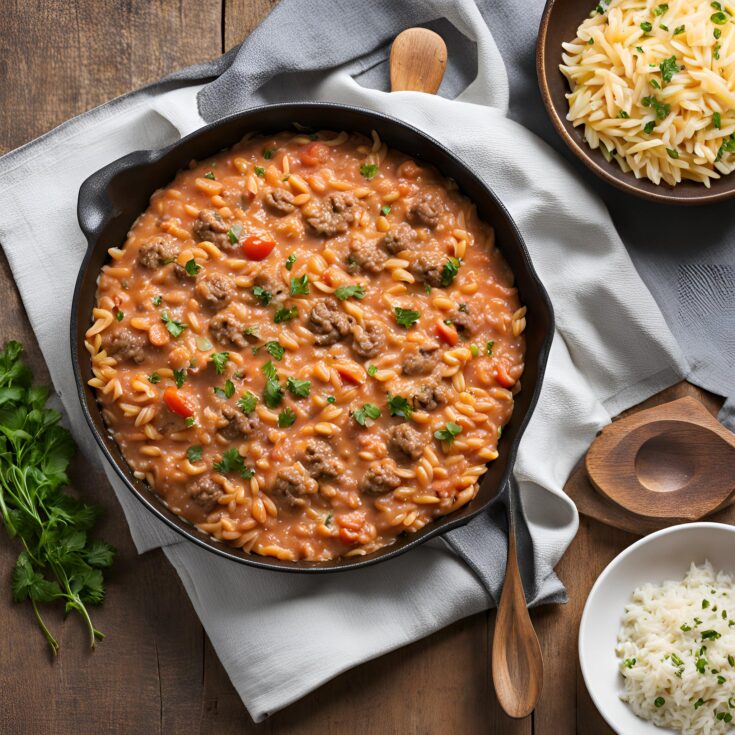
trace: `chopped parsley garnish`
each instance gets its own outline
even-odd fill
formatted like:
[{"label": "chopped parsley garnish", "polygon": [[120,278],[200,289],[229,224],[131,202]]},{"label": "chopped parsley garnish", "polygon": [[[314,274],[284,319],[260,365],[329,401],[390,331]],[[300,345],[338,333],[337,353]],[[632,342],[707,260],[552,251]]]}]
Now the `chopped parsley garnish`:
[{"label": "chopped parsley garnish", "polygon": [[491,340],[486,343],[486,352],[485,350],[486,355],[491,356],[493,355],[494,341],[495,340]]},{"label": "chopped parsley garnish", "polygon": [[264,177],[265,175],[265,168],[259,166],[255,166],[254,169],[254,173],[259,177]]},{"label": "chopped parsley garnish", "polygon": [[704,642],[704,640],[716,640],[722,637],[720,633],[712,629],[701,631],[701,638]]},{"label": "chopped parsley garnish", "polygon": [[691,626],[685,623],[680,626],[680,630],[684,631],[682,632],[687,632],[692,630]]},{"label": "chopped parsley garnish", "polygon": [[665,82],[671,82],[673,75],[679,72],[680,68],[677,63],[675,56],[671,56],[660,63],[659,66],[662,76]]},{"label": "chopped parsley garnish", "polygon": [[229,359],[230,353],[228,352],[221,352],[217,353],[213,353],[210,357],[210,360],[215,368],[216,374],[221,375],[224,371],[225,366]]},{"label": "chopped parsley garnish", "polygon": [[148,381],[152,384],[157,384],[160,382],[161,378],[158,372],[153,372],[152,374],[148,376]]},{"label": "chopped parsley garnish", "polygon": [[656,121],[653,120],[649,121],[645,124],[643,129],[646,134],[651,134],[653,131],[655,127],[655,122]]},{"label": "chopped parsley garnish", "polygon": [[152,298],[152,302],[154,306],[158,306],[161,304],[162,300],[162,296],[159,294]]},{"label": "chopped parsley garnish", "polygon": [[259,301],[262,306],[267,306],[271,301],[272,297],[272,293],[266,290],[262,287],[257,285],[252,288],[252,292],[255,298]]},{"label": "chopped parsley garnish", "polygon": [[644,52],[642,47],[640,46],[636,46],[635,48],[638,53],[643,54]]},{"label": "chopped parsley garnish", "polygon": [[201,269],[201,266],[197,264],[194,257],[186,262],[185,267],[185,271],[188,276],[192,277],[196,276]]},{"label": "chopped parsley garnish", "polygon": [[664,25],[666,24],[661,23],[659,27],[663,30],[668,32],[669,30],[668,26]]},{"label": "chopped parsley garnish", "polygon": [[414,310],[401,308],[402,307],[394,307],[395,318],[397,323],[407,329],[411,328],[416,323],[420,317],[420,312]]},{"label": "chopped parsley garnish", "polygon": [[379,407],[370,403],[366,403],[359,409],[355,410],[352,414],[355,421],[362,426],[366,426],[368,420],[375,420],[381,416],[381,411]]},{"label": "chopped parsley garnish", "polygon": [[308,295],[310,292],[308,275],[305,274],[300,277],[292,277],[290,281],[290,292],[291,296],[304,295]]},{"label": "chopped parsley garnish", "polygon": [[654,15],[656,16],[660,16],[666,12],[669,8],[668,4],[663,3],[657,6],[654,10]]},{"label": "chopped parsley garnish", "polygon": [[278,416],[278,423],[279,427],[284,428],[288,427],[294,424],[296,420],[296,416],[295,412],[291,409],[287,407],[280,412]]},{"label": "chopped parsley garnish", "polygon": [[640,28],[645,32],[643,33],[649,33],[652,29],[652,25],[649,21],[645,21],[640,24]]},{"label": "chopped parsley garnish", "polygon": [[336,403],[336,399],[335,397],[330,395],[326,399],[327,403],[332,404]]},{"label": "chopped parsley garnish", "polygon": [[713,56],[715,60],[719,60],[720,58],[720,52],[721,46],[718,42],[714,47],[713,52]]},{"label": "chopped parsley garnish", "polygon": [[244,414],[249,415],[255,410],[257,402],[257,398],[251,391],[247,391],[237,400],[237,405]]},{"label": "chopped parsley garnish", "polygon": [[190,416],[185,419],[185,427],[190,428],[194,426],[196,422],[196,420],[194,416]]},{"label": "chopped parsley garnish", "polygon": [[290,271],[295,263],[297,259],[296,255],[292,253],[288,257],[285,262],[285,265],[286,269]]},{"label": "chopped parsley garnish", "polygon": [[700,657],[695,661],[695,666],[699,674],[704,674],[706,669],[707,661],[706,659]]},{"label": "chopped parsley garnish", "polygon": [[728,712],[719,712],[715,714],[718,721],[723,721],[729,724],[732,720],[732,714]]},{"label": "chopped parsley garnish", "polygon": [[711,606],[709,600],[705,599],[703,599],[701,605],[702,609],[706,609]]},{"label": "chopped parsley garnish", "polygon": [[654,705],[658,708],[662,707],[665,703],[665,699],[663,697],[659,696],[654,701]]},{"label": "chopped parsley garnish", "polygon": [[168,311],[164,311],[161,315],[161,319],[165,325],[170,334],[175,338],[179,337],[187,327],[188,325],[171,318]]},{"label": "chopped parsley garnish", "polygon": [[265,348],[269,353],[275,359],[280,361],[283,357],[285,353],[285,348],[277,341],[270,341],[265,344]]},{"label": "chopped parsley garnish", "polygon": [[181,388],[186,380],[187,374],[186,369],[173,369],[173,377],[177,388]]},{"label": "chopped parsley garnish", "polygon": [[720,39],[722,31],[718,28],[715,28],[713,31],[713,35],[715,39]]},{"label": "chopped parsley garnish", "polygon": [[274,323],[281,323],[289,321],[297,317],[298,315],[298,308],[295,306],[288,308],[284,307],[280,307],[274,314]]},{"label": "chopped parsley garnish", "polygon": [[216,387],[213,388],[213,391],[216,396],[222,399],[228,399],[232,397],[235,393],[235,389],[234,385],[232,381],[228,379],[224,384],[224,388]]},{"label": "chopped parsley garnish", "polygon": [[271,408],[275,408],[282,402],[284,394],[280,385],[278,373],[272,362],[268,361],[261,369],[266,378],[266,382],[263,393],[263,400],[267,407]]},{"label": "chopped parsley garnish", "polygon": [[206,178],[212,180],[216,180],[215,174],[211,171],[208,172],[204,174],[204,178]]},{"label": "chopped parsley garnish", "polygon": [[679,154],[677,150],[675,149],[670,148],[666,148],[667,154],[673,159],[677,159],[679,158]]},{"label": "chopped parsley garnish", "polygon": [[333,514],[331,511],[326,517],[324,521],[324,525],[327,527],[330,527],[332,522]]},{"label": "chopped parsley garnish", "polygon": [[119,322],[123,320],[124,318],[124,314],[121,310],[117,310],[115,316],[116,320]]},{"label": "chopped parsley garnish", "polygon": [[197,462],[201,460],[202,456],[203,449],[201,445],[193,445],[188,448],[186,453],[187,459],[191,462]]},{"label": "chopped parsley garnish", "polygon": [[236,245],[239,241],[242,230],[242,226],[239,224],[234,224],[227,233],[227,236],[231,244]]},{"label": "chopped parsley garnish", "polygon": [[253,471],[245,467],[243,459],[239,454],[237,449],[233,447],[223,452],[221,461],[213,463],[213,468],[217,471],[223,474],[234,472],[239,472],[244,479],[248,479],[253,476]]},{"label": "chopped parsley garnish", "polygon": [[722,675],[718,675],[717,678],[718,685],[719,684],[724,684],[726,680],[726,677]]},{"label": "chopped parsley garnish", "polygon": [[462,432],[462,426],[450,421],[446,423],[445,427],[434,432],[434,437],[438,440],[446,443],[450,445],[454,443],[455,437]]},{"label": "chopped parsley garnish", "polygon": [[380,210],[380,214],[384,216],[387,216],[391,211],[391,206],[389,205],[383,205]]},{"label": "chopped parsley garnish", "polygon": [[287,388],[294,396],[302,398],[310,396],[311,382],[307,380],[301,380],[289,376],[287,380]]},{"label": "chopped parsley garnish", "polygon": [[350,284],[352,285],[342,286],[336,289],[335,294],[338,299],[343,301],[350,298],[363,299],[365,296],[365,291],[362,284]]},{"label": "chopped parsley garnish", "polygon": [[272,159],[275,152],[275,149],[264,149],[263,152],[263,158],[267,160],[268,160]]},{"label": "chopped parsley garnish", "polygon": [[728,655],[727,660],[728,660],[728,664],[732,667],[735,667],[735,657],[731,656],[733,655]]},{"label": "chopped parsley garnish", "polygon": [[674,36],[680,35],[680,34],[685,32],[685,25],[681,25],[676,27],[673,33]]},{"label": "chopped parsley garnish", "polygon": [[715,160],[719,161],[725,153],[730,153],[735,152],[735,133],[732,133],[729,138],[725,139],[719,148]]},{"label": "chopped parsley garnish", "polygon": [[389,393],[387,397],[387,402],[391,416],[398,416],[409,420],[413,410],[407,399],[399,395],[394,396]]},{"label": "chopped parsley garnish", "polygon": [[694,708],[695,710],[704,705],[705,704],[705,700],[700,697],[694,704]]},{"label": "chopped parsley garnish", "polygon": [[640,102],[646,107],[652,107],[654,110],[658,119],[663,119],[670,113],[670,105],[659,100],[654,96],[646,96]]},{"label": "chopped parsley garnish", "polygon": [[625,668],[632,669],[633,667],[636,663],[636,658],[628,658],[623,661],[623,665]]},{"label": "chopped parsley garnish", "polygon": [[650,80],[649,78],[649,85],[654,88],[657,89],[661,89],[661,85],[659,83],[655,78],[651,78]]},{"label": "chopped parsley garnish", "polygon": [[367,367],[367,374],[371,377],[375,376],[378,371],[378,367],[373,364],[372,364]]},{"label": "chopped parsley garnish", "polygon": [[458,258],[450,257],[442,270],[441,283],[442,287],[447,287],[452,284],[458,272],[461,262]]},{"label": "chopped parsley garnish", "polygon": [[711,15],[710,19],[714,24],[719,25],[724,25],[727,21],[727,16],[722,12],[717,12]]},{"label": "chopped parsley garnish", "polygon": [[375,164],[364,164],[360,166],[360,172],[362,176],[369,180],[373,179],[376,175],[378,171],[378,166]]},{"label": "chopped parsley garnish", "polygon": [[479,349],[476,344],[471,344],[470,346],[470,350],[473,357],[478,357],[479,355]]},{"label": "chopped parsley garnish", "polygon": [[671,659],[672,663],[676,666],[682,666],[685,664],[682,660],[676,653],[672,653],[671,655]]},{"label": "chopped parsley garnish", "polygon": [[618,114],[619,117],[623,119],[627,119],[629,118],[629,114],[625,111],[624,110],[620,110]]}]

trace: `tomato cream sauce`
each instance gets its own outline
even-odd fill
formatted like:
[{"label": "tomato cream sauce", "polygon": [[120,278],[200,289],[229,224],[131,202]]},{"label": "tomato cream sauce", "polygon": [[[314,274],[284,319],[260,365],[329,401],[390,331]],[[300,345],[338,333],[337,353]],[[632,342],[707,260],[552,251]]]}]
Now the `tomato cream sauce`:
[{"label": "tomato cream sauce", "polygon": [[291,560],[323,560],[371,552],[471,502],[488,462],[497,457],[500,431],[511,415],[523,368],[525,315],[508,266],[495,245],[492,227],[479,219],[473,204],[433,168],[387,147],[376,137],[323,131],[248,137],[232,149],[192,165],[151,197],[150,206],[134,224],[125,243],[114,245],[99,278],[96,307],[87,337],[98,397],[110,430],[135,475],[150,484],[172,511],[215,537],[249,552]]}]

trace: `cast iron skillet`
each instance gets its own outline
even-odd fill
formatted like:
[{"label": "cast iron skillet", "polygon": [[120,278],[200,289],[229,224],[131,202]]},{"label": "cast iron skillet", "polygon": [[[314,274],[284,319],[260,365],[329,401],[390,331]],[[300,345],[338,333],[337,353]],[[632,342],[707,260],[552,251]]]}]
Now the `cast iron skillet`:
[{"label": "cast iron skillet", "polygon": [[[298,572],[340,571],[362,567],[397,555],[449,529],[460,526],[485,509],[508,480],[520,439],[538,398],[553,333],[553,315],[550,301],[534,270],[520,234],[501,202],[474,173],[440,144],[413,127],[384,115],[338,104],[302,103],[259,107],[229,117],[201,129],[163,150],[134,152],[106,166],[83,182],[78,199],[78,219],[89,245],[77,279],[71,313],[71,350],[76,382],[83,412],[100,448],[128,489],[151,513],[187,539],[219,555],[244,564],[265,569]],[[503,431],[499,458],[491,463],[474,500],[455,513],[443,517],[418,532],[399,538],[395,543],[368,555],[325,562],[290,562],[241,552],[207,535],[172,513],[148,485],[136,479],[108,431],[93,391],[87,384],[92,375],[89,356],[84,346],[84,335],[90,324],[98,275],[107,258],[107,248],[123,242],[135,219],[147,208],[151,194],[168,183],[193,159],[201,160],[235,144],[249,131],[275,132],[293,128],[295,123],[313,129],[358,131],[368,135],[374,128],[390,146],[437,167],[444,174],[454,178],[463,192],[476,204],[481,218],[495,226],[497,242],[515,275],[522,302],[528,307],[526,335],[527,351],[522,391],[517,395],[512,418]]]}]

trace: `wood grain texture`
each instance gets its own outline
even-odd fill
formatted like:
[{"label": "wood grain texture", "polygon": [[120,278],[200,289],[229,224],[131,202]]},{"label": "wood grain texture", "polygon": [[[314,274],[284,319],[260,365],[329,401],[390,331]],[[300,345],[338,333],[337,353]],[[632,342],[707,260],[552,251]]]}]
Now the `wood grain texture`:
[{"label": "wood grain texture", "polygon": [[[608,734],[577,677],[576,635],[584,599],[601,569],[635,537],[582,518],[579,532],[557,570],[569,591],[569,604],[531,611],[546,661],[546,684],[534,716],[512,722],[502,712],[492,692],[488,665],[495,613],[473,616],[414,644],[344,674],[259,726],[253,724],[207,640],[180,582],[160,551],[137,556],[130,540],[122,513],[99,467],[76,460],[73,485],[80,494],[104,508],[103,535],[118,547],[119,556],[109,578],[108,599],[94,619],[108,637],[90,654],[79,621],[48,615],[62,646],[58,659],[52,663],[28,607],[10,601],[10,570],[18,548],[0,533],[0,734],[49,735],[165,733],[311,735],[343,735],[344,731],[370,735],[443,735],[454,732],[464,735],[589,735]],[[239,42],[273,6],[273,0],[226,0],[207,4],[192,0],[122,0],[28,3],[10,0],[3,5],[0,52],[3,104],[0,108],[0,149],[8,150],[31,139],[73,115],[182,66],[217,56],[226,47]],[[4,258],[0,258],[0,288],[5,297],[0,316],[0,340],[14,338],[23,342],[38,380],[49,379]],[[690,387],[667,393],[667,401],[683,392],[698,393]]]},{"label": "wood grain texture", "polygon": [[396,38],[392,44],[390,58],[390,73],[391,91],[418,91],[434,94],[438,91],[445,72],[447,60],[447,49],[444,40],[436,33],[428,29],[416,27],[404,30]]}]

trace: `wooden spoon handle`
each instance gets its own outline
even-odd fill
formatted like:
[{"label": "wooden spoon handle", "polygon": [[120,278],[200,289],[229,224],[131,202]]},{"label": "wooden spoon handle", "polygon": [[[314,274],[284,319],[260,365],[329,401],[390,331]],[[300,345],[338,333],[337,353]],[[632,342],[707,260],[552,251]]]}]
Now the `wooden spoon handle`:
[{"label": "wooden spoon handle", "polygon": [[543,681],[543,661],[539,642],[532,624],[527,606],[517,558],[515,531],[511,513],[509,510],[508,554],[505,578],[497,613],[493,640],[492,659],[492,676],[498,700],[506,714],[513,718],[526,717],[533,711],[540,695]]},{"label": "wooden spoon handle", "polygon": [[445,71],[447,60],[447,50],[443,39],[432,31],[422,28],[409,28],[398,35],[394,41],[391,49],[390,64],[391,91],[418,91],[435,94],[439,88]]}]

